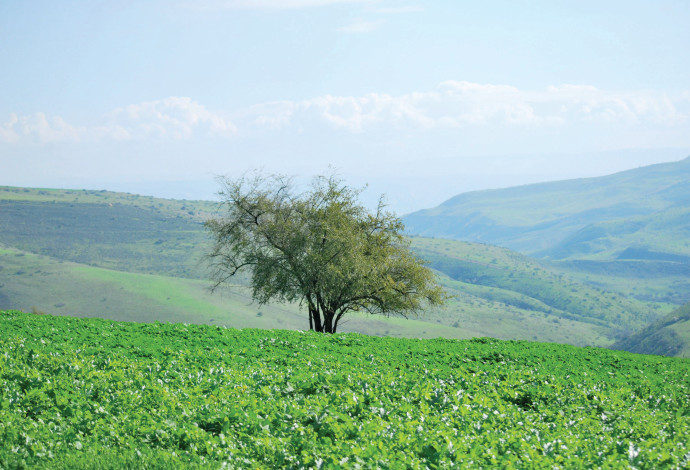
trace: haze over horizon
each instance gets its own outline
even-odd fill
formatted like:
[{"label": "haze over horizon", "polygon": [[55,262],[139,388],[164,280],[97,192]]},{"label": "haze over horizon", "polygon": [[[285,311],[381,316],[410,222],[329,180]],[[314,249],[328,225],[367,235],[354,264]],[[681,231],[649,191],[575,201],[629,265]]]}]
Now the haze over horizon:
[{"label": "haze over horizon", "polygon": [[690,41],[690,3],[684,1],[530,2],[489,1],[480,3],[379,0],[154,0],[146,2],[29,1],[0,3],[0,165],[0,185],[114,190],[181,199],[212,199],[217,188],[213,175],[237,176],[257,166],[271,172],[310,176],[336,168],[351,185],[369,184],[369,198],[385,193],[392,208],[401,214],[430,207],[466,191],[607,174],[651,164],[679,160],[690,156],[690,64],[685,59]]}]

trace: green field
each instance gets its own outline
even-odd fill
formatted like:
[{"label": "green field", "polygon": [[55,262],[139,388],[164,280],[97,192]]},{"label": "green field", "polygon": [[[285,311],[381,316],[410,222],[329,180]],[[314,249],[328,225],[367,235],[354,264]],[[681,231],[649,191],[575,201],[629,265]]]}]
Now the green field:
[{"label": "green field", "polygon": [[279,330],[236,329],[190,324],[147,324],[6,312],[0,316],[0,468],[87,469],[164,468],[496,468],[686,468],[690,462],[690,364],[688,360],[572,346],[480,338],[472,340],[411,340],[347,334],[330,335]]}]

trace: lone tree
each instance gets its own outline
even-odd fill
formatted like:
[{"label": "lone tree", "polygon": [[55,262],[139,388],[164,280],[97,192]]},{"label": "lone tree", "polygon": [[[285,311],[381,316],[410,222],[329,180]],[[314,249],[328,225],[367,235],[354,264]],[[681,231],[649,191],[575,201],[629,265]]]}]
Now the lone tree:
[{"label": "lone tree", "polygon": [[335,333],[342,318],[348,311],[361,311],[389,316],[395,314],[405,317],[420,310],[424,304],[442,304],[445,300],[445,292],[436,284],[433,273],[410,252],[408,240],[403,236],[404,224],[393,213],[386,211],[381,199],[374,214],[357,202],[360,191],[351,189],[335,176],[314,178],[309,192],[297,193],[291,179],[283,176],[264,176],[258,173],[238,180],[220,178],[221,217],[208,220],[205,225],[213,236],[214,244],[210,256],[214,290],[241,271],[249,271],[253,299],[263,305],[270,301],[289,302],[296,301],[308,308],[310,329],[318,332]]}]

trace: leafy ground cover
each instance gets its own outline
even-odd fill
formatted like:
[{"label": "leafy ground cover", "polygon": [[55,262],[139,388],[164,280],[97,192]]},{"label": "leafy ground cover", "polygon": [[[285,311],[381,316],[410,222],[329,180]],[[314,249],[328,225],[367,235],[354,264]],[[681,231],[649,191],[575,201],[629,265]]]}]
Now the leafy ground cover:
[{"label": "leafy ground cover", "polygon": [[236,330],[213,326],[178,324],[143,324],[29,314],[7,311],[0,313],[0,468],[160,468],[164,467],[247,468],[485,468],[498,466],[528,468],[686,468],[690,463],[690,360],[637,355],[619,351],[483,338],[468,340],[420,340],[372,337],[355,334],[329,335],[277,330]]}]

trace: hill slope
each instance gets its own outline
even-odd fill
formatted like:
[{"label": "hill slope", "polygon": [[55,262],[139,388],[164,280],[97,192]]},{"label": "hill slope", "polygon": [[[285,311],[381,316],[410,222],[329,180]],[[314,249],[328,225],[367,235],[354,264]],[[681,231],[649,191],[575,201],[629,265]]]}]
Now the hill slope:
[{"label": "hill slope", "polygon": [[[46,312],[142,321],[170,320],[220,324],[237,327],[251,326],[293,328],[305,328],[305,316],[294,306],[250,306],[250,298],[241,288],[225,297],[209,295],[205,290],[203,259],[207,245],[207,236],[200,222],[216,208],[212,202],[173,201],[98,191],[68,191],[19,188],[0,188],[0,224],[7,230],[0,230],[0,241],[6,247],[0,254],[0,308],[38,309]],[[412,246],[439,274],[439,279],[454,298],[448,307],[427,312],[418,322],[369,318],[353,315],[344,330],[390,335],[426,337],[435,336],[455,337],[490,336],[508,339],[530,339],[585,345],[608,345],[628,333],[641,328],[665,312],[652,310],[645,304],[600,291],[552,270],[509,250],[484,245],[418,238]]]},{"label": "hill slope", "polygon": [[[676,255],[690,256],[690,245],[679,242],[675,235],[690,231],[690,157],[681,161],[644,167],[607,176],[529,185],[504,189],[473,192],[458,195],[435,208],[416,212],[403,218],[411,234],[475,241],[503,246],[528,254],[558,258],[575,257],[582,254],[619,253],[630,247],[630,242],[643,244],[649,250],[655,252],[669,252]],[[622,237],[620,241],[605,236],[607,229]],[[617,227],[603,227],[599,224],[616,221]],[[583,244],[591,239],[602,239],[600,244]],[[641,230],[645,233],[643,239],[631,235]]]},{"label": "hill slope", "polygon": [[[413,248],[420,257],[428,262],[429,266],[446,275],[450,280],[441,277],[441,281],[456,297],[459,301],[475,295],[491,303],[507,319],[514,308],[524,313],[544,315],[544,321],[533,322],[522,319],[531,330],[539,329],[548,330],[551,322],[555,327],[567,331],[575,326],[560,324],[568,320],[606,328],[609,336],[640,328],[659,316],[649,306],[636,301],[624,298],[612,292],[604,292],[574,280],[570,277],[556,272],[528,257],[504,248],[452,240],[413,238]],[[459,304],[454,308],[464,310],[471,302],[468,298],[463,306]],[[520,331],[519,327],[512,326],[514,331]],[[499,322],[493,328],[499,329]]]},{"label": "hill slope", "polygon": [[124,271],[194,278],[204,278],[205,269],[201,262],[208,242],[202,224],[215,206],[212,202],[190,201],[178,201],[103,191],[75,191],[0,187],[0,243],[26,251],[63,260]]},{"label": "hill slope", "polygon": [[690,358],[690,307],[689,303],[650,325],[641,331],[622,340],[613,345],[612,348],[643,354],[655,354]]},{"label": "hill slope", "polygon": [[[149,274],[123,272],[60,260],[0,246],[0,308],[83,317],[95,317],[138,322],[180,322],[215,325],[239,328],[279,328],[299,330],[308,328],[307,318],[297,305],[271,304],[263,306],[253,303],[248,289],[240,285],[234,285],[211,295],[208,281]],[[412,319],[388,318],[383,317],[369,318],[360,314],[352,314],[341,327],[344,332],[363,332],[374,335],[413,337],[437,337],[466,338],[482,334],[469,328],[449,328],[445,325]]]}]

